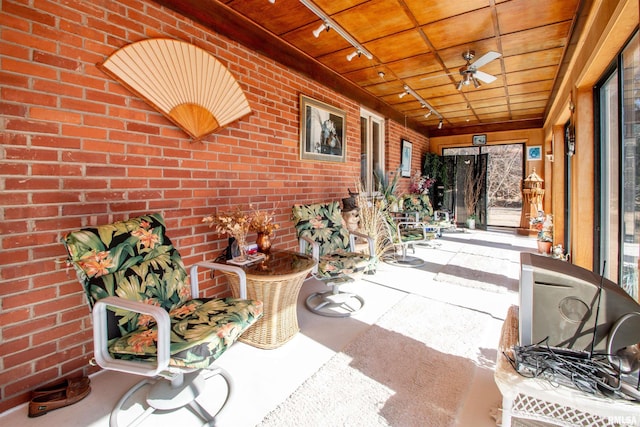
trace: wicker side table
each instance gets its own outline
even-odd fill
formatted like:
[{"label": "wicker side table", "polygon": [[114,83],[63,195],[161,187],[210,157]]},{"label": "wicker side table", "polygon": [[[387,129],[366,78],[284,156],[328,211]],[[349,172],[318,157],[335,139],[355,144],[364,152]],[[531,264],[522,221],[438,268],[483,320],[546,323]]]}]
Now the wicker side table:
[{"label": "wicker side table", "polygon": [[[289,341],[299,330],[297,315],[297,300],[300,289],[306,277],[315,265],[315,261],[310,257],[303,254],[287,251],[272,250],[263,261],[242,267],[246,275],[247,287],[247,298],[263,301],[264,307],[264,316],[244,333],[238,340],[259,348],[266,349],[274,349]],[[239,295],[239,280],[236,274],[226,272],[234,297]]]}]

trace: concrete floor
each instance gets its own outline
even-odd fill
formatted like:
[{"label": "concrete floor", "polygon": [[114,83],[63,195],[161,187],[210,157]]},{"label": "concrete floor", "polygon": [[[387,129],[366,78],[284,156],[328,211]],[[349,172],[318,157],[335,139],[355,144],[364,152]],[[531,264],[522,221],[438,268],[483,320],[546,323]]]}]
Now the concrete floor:
[{"label": "concrete floor", "polygon": [[[482,339],[483,349],[496,349],[499,339],[500,327],[510,305],[517,304],[517,286],[520,251],[535,251],[535,239],[526,238],[509,231],[473,231],[445,233],[435,248],[417,246],[415,255],[425,260],[425,265],[419,268],[404,268],[381,263],[376,273],[353,285],[353,290],[365,297],[366,305],[356,316],[349,318],[327,318],[310,313],[304,306],[304,298],[313,291],[324,289],[324,285],[312,279],[303,284],[298,304],[298,315],[301,332],[282,347],[272,350],[262,350],[237,342],[218,360],[218,364],[233,376],[237,398],[228,403],[218,425],[240,427],[255,426],[333,356],[368,328],[408,292],[490,314],[493,318]],[[38,418],[28,418],[26,404],[0,415],[0,426],[36,426],[108,426],[110,410],[125,391],[139,381],[140,377],[114,372],[102,372],[92,376],[92,392],[86,399],[74,405],[57,410]],[[477,367],[456,426],[490,427],[496,425],[492,414],[502,401],[492,376],[494,360]],[[200,425],[196,417],[185,408],[171,413],[153,414],[142,426]],[[221,385],[212,380],[212,387],[199,400],[207,409],[215,411],[220,402],[215,390]],[[141,410],[142,392],[137,392],[125,405],[121,420]]]}]

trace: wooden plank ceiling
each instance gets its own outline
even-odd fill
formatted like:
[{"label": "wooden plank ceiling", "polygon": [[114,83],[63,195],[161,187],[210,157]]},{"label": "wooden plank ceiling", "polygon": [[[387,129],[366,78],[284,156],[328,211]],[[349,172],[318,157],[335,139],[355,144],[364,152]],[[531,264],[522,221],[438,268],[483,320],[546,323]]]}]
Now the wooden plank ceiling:
[{"label": "wooden plank ceiling", "polygon": [[[298,0],[199,0],[155,0],[160,3],[292,68],[346,94],[360,103],[432,136],[536,127],[542,127],[556,83],[571,50],[569,46],[582,5],[579,0],[314,0],[316,5],[373,55],[371,60],[362,55],[349,61],[345,58],[355,49],[335,31],[322,31],[317,39],[312,33],[324,22]],[[472,84],[457,88],[462,77],[459,70],[466,62],[462,54],[470,50],[475,51],[475,61],[491,50],[502,55],[478,69],[497,78],[491,83],[483,83],[477,88]],[[426,117],[427,110],[412,95],[400,96],[407,84],[438,112]],[[438,129],[439,115],[444,119],[442,129]]]}]

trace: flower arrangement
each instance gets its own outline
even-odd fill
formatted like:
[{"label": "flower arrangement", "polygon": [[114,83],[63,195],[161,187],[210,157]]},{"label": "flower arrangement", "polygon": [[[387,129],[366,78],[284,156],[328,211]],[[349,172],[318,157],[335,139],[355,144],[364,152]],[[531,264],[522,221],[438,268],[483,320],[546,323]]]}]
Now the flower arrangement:
[{"label": "flower arrangement", "polygon": [[209,224],[209,228],[214,227],[218,234],[226,234],[236,239],[239,248],[242,254],[244,253],[244,249],[246,246],[246,237],[251,225],[251,218],[237,207],[234,212],[218,213],[205,217],[202,221]]},{"label": "flower arrangement", "polygon": [[416,172],[411,176],[410,181],[409,192],[413,194],[426,194],[428,191],[434,184],[436,180],[435,178],[431,178],[428,176],[422,176],[420,171],[416,169]]},{"label": "flower arrangement", "polygon": [[279,224],[274,223],[274,218],[275,212],[269,212],[253,209],[250,220],[250,229],[258,233],[262,233],[271,236],[275,230],[279,229]]},{"label": "flower arrangement", "polygon": [[537,230],[538,233],[537,236],[538,241],[545,242],[553,242],[553,230],[552,215],[548,214],[545,216],[544,212],[539,211],[538,216],[530,218],[530,224],[532,229]]}]

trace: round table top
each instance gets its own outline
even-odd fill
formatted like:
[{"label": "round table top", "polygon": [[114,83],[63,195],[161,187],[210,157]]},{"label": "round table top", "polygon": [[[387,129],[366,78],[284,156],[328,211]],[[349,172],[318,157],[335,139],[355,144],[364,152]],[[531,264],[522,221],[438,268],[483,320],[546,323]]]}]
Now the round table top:
[{"label": "round table top", "polygon": [[300,273],[311,269],[316,264],[312,257],[304,254],[291,251],[275,250],[271,250],[270,253],[265,255],[265,259],[242,267],[248,277],[253,276],[264,276],[268,277],[279,276],[283,276]]}]

